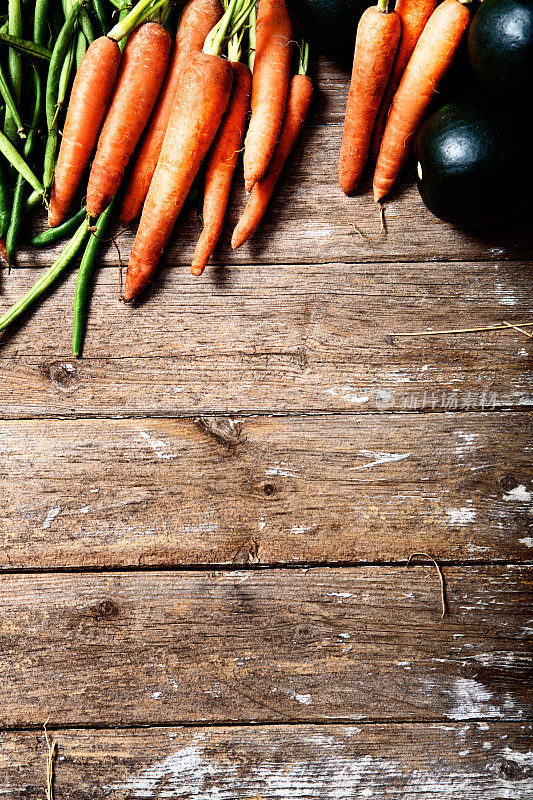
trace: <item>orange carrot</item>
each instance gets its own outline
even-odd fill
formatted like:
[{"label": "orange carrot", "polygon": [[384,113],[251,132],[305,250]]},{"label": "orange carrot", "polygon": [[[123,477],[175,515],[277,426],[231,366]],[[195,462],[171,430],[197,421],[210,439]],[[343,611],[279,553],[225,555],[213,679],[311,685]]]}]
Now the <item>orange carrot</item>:
[{"label": "orange carrot", "polygon": [[245,143],[244,162],[245,189],[249,192],[257,180],[261,179],[266,172],[273,155],[282,126],[290,76],[292,26],[285,4],[285,0],[260,0],[257,17],[256,30],[256,47],[252,89],[252,116]]},{"label": "orange carrot", "polygon": [[100,134],[97,150],[90,173],[87,192],[87,212],[92,217],[96,217],[106,208],[120,185],[129,160],[147,122],[158,96],[167,68],[171,45],[170,36],[163,26],[149,21],[136,29],[127,42],[122,58],[121,66],[113,97]]},{"label": "orange carrot", "polygon": [[127,226],[140,215],[157,163],[168,123],[175,100],[178,87],[179,77],[191,52],[201,51],[208,33],[221,17],[222,11],[219,0],[190,0],[182,14],[169,68],[165,81],[136,158],[124,196],[121,212],[121,222]]},{"label": "orange carrot", "polygon": [[416,44],[427,22],[437,5],[438,0],[396,0],[395,9],[401,20],[401,37],[390,77],[375,122],[370,149],[370,161],[375,162],[378,154],[391,102]]},{"label": "orange carrot", "polygon": [[412,139],[438,89],[439,83],[451,64],[470,20],[470,10],[459,0],[443,0],[430,17],[416,45],[393,99],[382,140],[375,171],[373,184],[374,198],[377,203],[389,193],[408,155]]},{"label": "orange carrot", "polygon": [[371,7],[365,10],[358,24],[352,74],[347,104],[338,173],[341,189],[348,195],[354,192],[360,180],[367,158],[375,118],[389,78],[401,33],[401,20],[396,12],[387,13],[387,0],[379,0],[377,7]]},{"label": "orange carrot", "polygon": [[130,257],[125,284],[124,298],[127,302],[133,299],[145,288],[157,266],[196,174],[213,141],[229,101],[232,82],[232,70],[229,62],[216,55],[201,52],[191,54],[180,78],[179,103],[175,104],[169,122],[158,162],[143,209],[139,226]]},{"label": "orange carrot", "polygon": [[54,227],[60,224],[66,216],[94,148],[103,118],[107,110],[119,68],[121,54],[118,44],[106,36],[102,36],[94,41],[85,53],[74,81],[64,127],[51,195],[49,211],[49,225]]},{"label": "orange carrot", "polygon": [[302,74],[297,74],[292,79],[290,83],[283,126],[279,140],[269,167],[263,178],[255,183],[248,203],[233,233],[231,245],[234,250],[242,245],[253,233],[264,215],[283,167],[299,135],[311,103],[313,92],[313,86],[310,78]]},{"label": "orange carrot", "polygon": [[243,139],[250,99],[252,78],[249,68],[244,64],[232,61],[233,83],[229,104],[211,151],[207,166],[204,192],[203,215],[204,228],[197,244],[191,270],[195,276],[201,275],[216,245],[221,233],[232,181]]}]

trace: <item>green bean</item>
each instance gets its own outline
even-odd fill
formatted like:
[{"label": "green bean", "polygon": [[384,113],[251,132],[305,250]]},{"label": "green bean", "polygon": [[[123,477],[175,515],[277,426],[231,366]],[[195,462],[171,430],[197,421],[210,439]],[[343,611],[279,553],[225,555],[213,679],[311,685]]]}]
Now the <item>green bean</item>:
[{"label": "green bean", "polygon": [[44,195],[44,188],[29,166],[23,158],[2,131],[0,131],[0,150],[8,161],[40,195]]},{"label": "green bean", "polygon": [[53,50],[48,73],[46,92],[46,116],[48,128],[50,130],[56,118],[57,112],[57,106],[60,82],[65,61],[71,45],[75,27],[81,3],[75,3],[60,32]]},{"label": "green bean", "polygon": [[25,39],[2,32],[0,32],[0,41],[9,46],[8,47],[32,58],[41,60],[50,61],[52,52],[47,48]]},{"label": "green bean", "polygon": [[82,7],[80,14],[80,26],[89,44],[93,42],[95,38],[93,29],[91,21],[84,7]]},{"label": "green bean", "polygon": [[91,281],[98,258],[105,243],[105,238],[109,230],[116,203],[114,199],[106,210],[99,217],[95,234],[91,236],[86,248],[79,268],[76,285],[74,301],[73,328],[73,357],[79,357],[81,352],[86,324],[86,315]]},{"label": "green bean", "polygon": [[0,331],[5,329],[18,318],[56,282],[60,276],[64,273],[76,256],[89,234],[87,222],[85,220],[78,229],[59,257],[23,298],[16,303],[0,318]]},{"label": "green bean", "polygon": [[[43,177],[43,184],[47,192],[53,181],[59,138],[59,117],[66,95],[71,72],[75,57],[75,43],[73,39],[75,32],[74,22],[70,29],[70,39],[62,64],[58,59],[55,66],[59,71],[58,78],[51,81],[50,76],[52,69],[52,61],[48,75],[46,103],[46,109],[48,129],[48,137],[45,150]],[[68,19],[80,9],[80,3],[76,3]]]},{"label": "green bean", "polygon": [[[22,63],[20,54],[11,47],[8,54],[8,68],[10,84],[12,91],[12,98],[15,104],[15,108],[20,104],[22,83]],[[8,30],[10,35],[15,36],[22,36],[22,12],[20,0],[9,0],[8,5]],[[17,137],[17,132],[18,124],[9,107],[6,110],[4,126],[4,132],[10,141],[15,142]]]},{"label": "green bean", "polygon": [[78,34],[75,56],[76,72],[79,70],[80,66],[87,49],[87,40],[83,32],[80,30]]},{"label": "green bean", "polygon": [[104,6],[102,0],[92,0],[92,5],[94,12],[99,24],[102,34],[106,34],[109,28],[109,24],[107,14]]},{"label": "green bean", "polygon": [[6,114],[9,112],[10,117],[15,123],[17,129],[17,133],[22,136],[24,128],[20,116],[19,112],[0,63],[0,93],[4,99],[6,106]]},{"label": "green bean", "polygon": [[47,228],[42,232],[31,239],[30,244],[36,247],[49,247],[67,236],[73,232],[83,220],[86,216],[86,208],[84,205],[77,213],[58,226],[53,228]]},{"label": "green bean", "polygon": [[9,226],[11,215],[10,193],[7,172],[2,159],[0,162],[0,239],[4,236]]},{"label": "green bean", "polygon": [[34,190],[29,196],[26,203],[26,212],[29,212],[33,210],[43,202],[43,196],[38,192]]},{"label": "green bean", "polygon": [[[25,206],[25,195],[27,184],[23,177],[19,175],[16,183],[10,223],[6,238],[6,249],[8,257],[8,263],[10,270],[13,262],[13,256],[16,250],[24,218]],[[26,160],[31,157],[37,135],[37,128],[43,109],[41,76],[34,66],[33,73],[33,83],[34,91],[33,95],[34,107],[30,129],[23,150],[23,155]]]},{"label": "green bean", "polygon": [[44,46],[46,40],[48,27],[47,17],[48,11],[48,4],[49,0],[35,0],[35,9],[33,33],[34,44]]}]

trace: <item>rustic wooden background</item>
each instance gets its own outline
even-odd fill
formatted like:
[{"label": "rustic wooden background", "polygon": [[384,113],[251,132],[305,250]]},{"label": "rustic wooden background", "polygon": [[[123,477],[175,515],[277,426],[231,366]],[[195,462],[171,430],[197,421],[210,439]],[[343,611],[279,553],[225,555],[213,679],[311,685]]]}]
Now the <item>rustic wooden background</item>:
[{"label": "rustic wooden background", "polygon": [[[96,279],[83,361],[70,357],[73,274],[22,324],[0,338],[0,523],[4,541],[0,553],[0,796],[28,800],[44,797],[46,719],[57,743],[56,800],[159,798],[246,800],[398,797],[406,800],[533,798],[531,711],[532,404],[531,341],[514,330],[438,338],[399,338],[398,332],[532,319],[530,223],[475,235],[454,230],[426,212],[408,176],[386,205],[386,236],[363,242],[353,225],[372,237],[379,223],[369,194],[346,200],[335,183],[348,73],[323,60],[316,67],[319,90],[311,118],[258,237],[233,255],[228,238],[244,198],[238,186],[215,264],[199,281],[187,269],[200,225],[191,209],[185,215],[151,293],[135,308],[117,301],[118,253],[110,246]],[[56,252],[21,255],[19,270],[0,276],[0,310],[4,310],[27,289]],[[430,563],[406,567],[407,555],[421,550],[439,559],[446,578],[449,614],[441,620],[438,575]],[[132,236],[119,236],[122,259],[126,261]]]}]

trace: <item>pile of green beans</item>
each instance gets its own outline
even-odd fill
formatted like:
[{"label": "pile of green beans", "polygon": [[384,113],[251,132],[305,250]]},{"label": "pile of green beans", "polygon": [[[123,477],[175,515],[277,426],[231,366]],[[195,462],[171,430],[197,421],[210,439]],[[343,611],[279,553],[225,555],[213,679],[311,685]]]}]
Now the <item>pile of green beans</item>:
[{"label": "pile of green beans", "polygon": [[[16,265],[17,248],[30,227],[28,217],[36,212],[46,210],[53,180],[65,111],[73,79],[87,49],[97,36],[105,35],[121,21],[142,14],[147,18],[151,10],[166,16],[166,26],[171,26],[168,0],[124,0],[8,0],[7,17],[0,17],[0,257],[7,260],[9,269]],[[76,285],[73,308],[73,356],[80,356],[86,329],[86,317],[94,272],[108,236],[117,202],[116,197],[91,228],[84,206],[57,228],[47,228],[29,240],[34,248],[51,248],[66,240],[58,257],[27,293],[0,318],[0,332],[16,322],[81,258]],[[128,14],[138,2],[139,14]],[[119,43],[123,50],[128,28]]]}]

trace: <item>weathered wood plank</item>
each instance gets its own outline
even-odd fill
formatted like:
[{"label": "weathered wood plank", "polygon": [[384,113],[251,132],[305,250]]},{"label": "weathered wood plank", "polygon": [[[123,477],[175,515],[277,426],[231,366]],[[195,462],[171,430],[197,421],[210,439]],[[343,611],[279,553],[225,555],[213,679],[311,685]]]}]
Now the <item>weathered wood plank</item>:
[{"label": "weathered wood plank", "polygon": [[[198,283],[182,269],[165,271],[163,286],[138,308],[125,307],[116,300],[116,271],[100,271],[91,308],[84,361],[77,363],[71,357],[71,308],[75,279],[74,275],[21,326],[0,337],[0,415],[6,417],[41,415],[152,415],[248,410],[292,412],[314,410],[334,411],[421,408],[437,411],[454,407],[480,411],[483,403],[506,407],[532,406],[533,398],[530,340],[515,331],[419,339],[389,339],[394,331],[487,325],[502,319],[520,320],[532,313],[529,267],[525,264],[503,262],[496,264],[309,265],[242,268],[214,273],[214,277]],[[0,312],[21,296],[36,277],[35,270],[13,272],[0,297]]]},{"label": "weathered wood plank", "polygon": [[[306,128],[290,162],[259,234],[239,251],[232,253],[229,245],[231,234],[245,200],[242,176],[239,171],[232,197],[226,228],[215,258],[218,264],[316,262],[341,261],[356,262],[487,259],[533,258],[533,242],[527,217],[519,225],[474,232],[463,232],[434,218],[425,208],[414,185],[414,165],[411,164],[398,188],[387,203],[388,235],[376,241],[363,241],[354,234],[353,224],[357,222],[370,236],[379,228],[379,222],[370,191],[370,178],[362,182],[362,195],[349,199],[345,198],[337,183],[338,160],[349,79],[349,71],[321,59],[316,73],[317,97]],[[195,211],[188,211],[179,224],[166,260],[171,264],[190,264],[199,229]],[[25,253],[20,260],[21,265],[49,263],[50,253]],[[120,237],[122,258],[127,261],[133,236],[129,233]],[[117,252],[111,247],[105,257],[106,263],[117,263]],[[42,216],[36,226],[40,230],[45,222]]]},{"label": "weathered wood plank", "polygon": [[524,413],[435,415],[421,419],[413,415],[328,416],[303,418],[171,420],[112,420],[4,422],[0,428],[0,520],[4,546],[0,551],[0,567],[11,569],[110,567],[145,565],[346,562],[406,559],[410,551],[428,551],[441,560],[529,559],[532,553],[532,417]]},{"label": "weathered wood plank", "polygon": [[[324,798],[381,800],[388,795],[408,800],[496,800],[525,800],[533,794],[533,759],[530,727],[523,724],[482,722],[467,724],[408,724],[349,726],[326,726],[307,725],[284,727],[181,728],[83,731],[61,730],[52,733],[58,745],[55,787],[55,800],[134,800],[138,798],[175,798],[237,800],[293,798],[319,800]],[[43,735],[23,732],[0,734],[0,793],[14,800],[39,800],[43,797],[45,744]]]},{"label": "weathered wood plank", "polygon": [[49,717],[52,725],[76,725],[248,721],[397,721],[488,718],[519,721],[530,713],[532,696],[530,632],[531,567],[457,567],[446,569],[451,616],[441,619],[438,583],[434,570],[424,566],[411,568],[375,567],[211,573],[163,572],[92,574],[1,575],[0,580],[0,644],[2,655],[1,724],[10,728],[41,724]]}]

